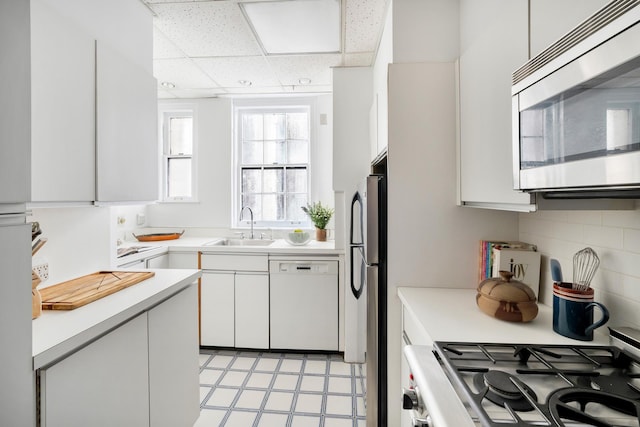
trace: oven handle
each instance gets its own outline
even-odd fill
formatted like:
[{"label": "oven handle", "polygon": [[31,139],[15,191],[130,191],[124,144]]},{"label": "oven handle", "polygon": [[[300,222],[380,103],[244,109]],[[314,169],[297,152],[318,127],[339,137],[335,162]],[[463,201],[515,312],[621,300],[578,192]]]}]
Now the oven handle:
[{"label": "oven handle", "polygon": [[405,331],[403,330],[402,334],[402,338],[404,342],[405,345],[412,345],[412,343]]}]

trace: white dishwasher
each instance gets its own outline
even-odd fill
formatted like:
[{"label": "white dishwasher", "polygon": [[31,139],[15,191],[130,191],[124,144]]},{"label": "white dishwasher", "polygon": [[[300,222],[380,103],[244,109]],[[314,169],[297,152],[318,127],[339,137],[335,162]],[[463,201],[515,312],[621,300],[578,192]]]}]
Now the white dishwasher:
[{"label": "white dishwasher", "polygon": [[338,333],[338,261],[296,260],[270,260],[270,348],[274,349],[338,351],[339,344]]}]

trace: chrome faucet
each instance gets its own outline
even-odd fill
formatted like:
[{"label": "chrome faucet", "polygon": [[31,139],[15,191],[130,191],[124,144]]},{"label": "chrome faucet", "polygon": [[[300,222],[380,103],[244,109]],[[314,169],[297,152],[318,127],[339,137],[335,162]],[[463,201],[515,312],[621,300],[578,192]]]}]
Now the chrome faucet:
[{"label": "chrome faucet", "polygon": [[253,230],[254,224],[253,217],[253,213],[252,209],[248,206],[245,206],[241,208],[240,215],[240,219],[238,220],[242,221],[243,219],[243,213],[245,209],[248,209],[250,213],[250,224],[251,228],[250,235],[250,239],[254,239],[254,228]]}]

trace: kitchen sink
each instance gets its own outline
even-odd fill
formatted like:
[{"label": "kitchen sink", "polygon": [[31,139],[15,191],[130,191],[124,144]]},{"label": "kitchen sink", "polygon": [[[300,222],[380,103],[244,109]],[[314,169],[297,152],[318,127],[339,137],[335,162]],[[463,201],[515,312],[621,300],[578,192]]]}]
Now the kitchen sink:
[{"label": "kitchen sink", "polygon": [[272,244],[275,240],[263,239],[220,239],[211,242],[205,243],[204,246],[268,246]]}]

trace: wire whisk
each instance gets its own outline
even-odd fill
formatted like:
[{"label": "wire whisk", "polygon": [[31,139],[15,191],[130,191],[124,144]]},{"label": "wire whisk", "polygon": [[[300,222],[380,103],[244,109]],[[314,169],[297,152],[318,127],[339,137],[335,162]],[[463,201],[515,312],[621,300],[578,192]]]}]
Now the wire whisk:
[{"label": "wire whisk", "polygon": [[591,282],[600,264],[600,260],[595,251],[592,248],[588,247],[577,252],[573,258],[573,289],[584,291],[588,290]]}]

